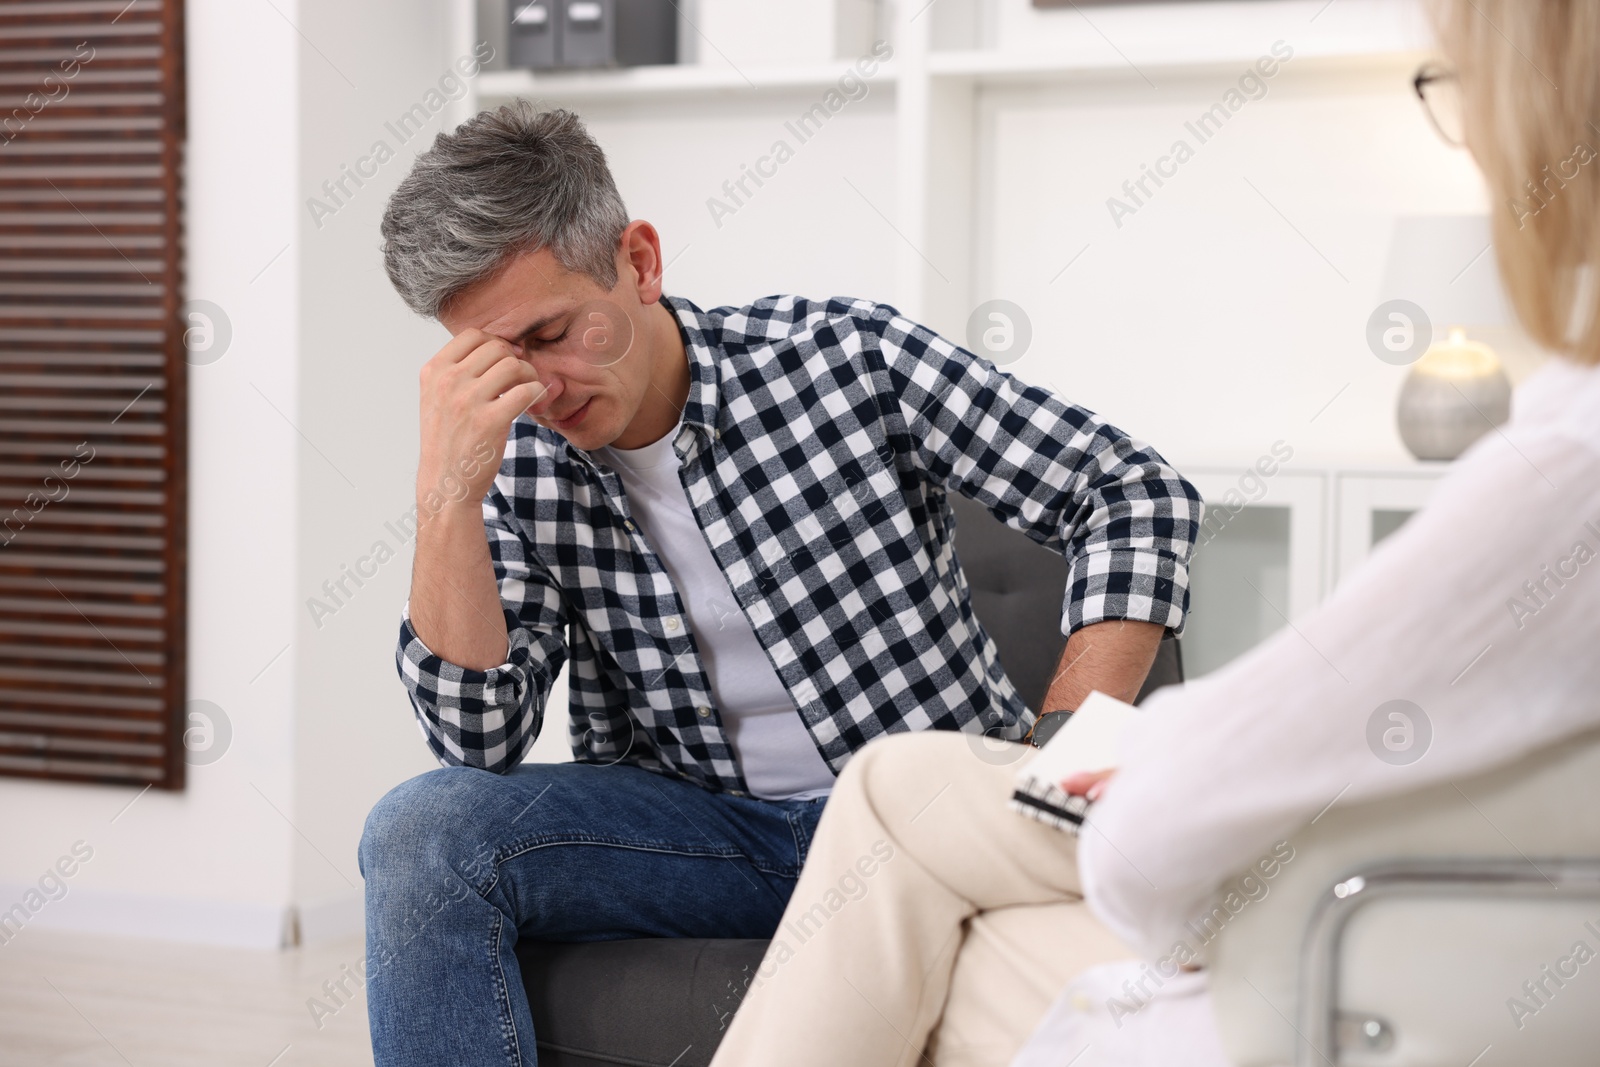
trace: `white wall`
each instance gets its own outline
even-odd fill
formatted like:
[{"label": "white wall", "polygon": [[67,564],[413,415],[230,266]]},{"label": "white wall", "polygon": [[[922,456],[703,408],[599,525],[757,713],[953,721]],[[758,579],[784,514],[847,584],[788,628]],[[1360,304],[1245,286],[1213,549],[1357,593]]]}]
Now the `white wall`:
[{"label": "white wall", "polygon": [[[451,112],[446,106],[405,143],[384,125],[427,96],[468,43],[455,41],[453,5],[430,0],[380,4],[372,0],[296,6],[196,0],[188,5],[189,167],[187,178],[188,296],[218,303],[231,319],[234,341],[222,359],[191,371],[190,696],[220,705],[232,726],[231,744],[215,763],[193,766],[183,794],[146,793],[119,815],[138,790],[0,780],[0,805],[32,817],[5,819],[0,838],[0,897],[8,905],[79,838],[96,850],[60,899],[39,912],[37,924],[271,948],[300,934],[311,940],[361,931],[356,848],[365,814],[387,788],[434,765],[420,738],[392,661],[398,617],[409,581],[410,545],[384,524],[400,519],[412,504],[417,442],[417,371],[447,335],[403,308],[382,271],[377,224],[387,196]],[[332,202],[320,187],[369,154],[379,139],[399,151],[360,187]],[[333,599],[322,591],[382,541],[397,552],[374,576]],[[336,208],[318,219],[307,206],[314,196]],[[316,619],[306,602],[313,597],[333,610]]]},{"label": "white wall", "polygon": [[[592,104],[576,108],[604,149],[631,216],[650,220],[661,232],[668,290],[708,308],[724,304],[741,305],[763,295],[795,292],[814,297],[849,295],[885,300],[892,284],[892,233],[878,211],[893,215],[895,162],[884,147],[892,142],[892,87],[868,82],[865,97],[847,105],[803,143],[783,125],[808,109],[821,94],[814,91],[773,92],[756,102],[724,98],[699,99],[691,111],[681,102],[641,105]],[[793,159],[762,166],[777,174],[758,186],[748,179],[736,202],[722,189],[767,155],[779,138],[793,147]],[[713,198],[733,208],[732,215],[707,206]]]},{"label": "white wall", "polygon": [[[189,695],[221,706],[232,727],[231,747],[215,763],[192,767],[183,793],[0,779],[0,906],[8,906],[79,838],[95,851],[69,882],[67,895],[37,913],[35,924],[240,944],[275,945],[280,938],[291,888],[289,860],[294,780],[291,704],[298,653],[288,646],[295,627],[296,527],[300,511],[295,464],[300,443],[288,419],[296,417],[299,257],[283,250],[293,232],[298,145],[294,104],[302,41],[270,5],[201,0],[188,4],[189,139],[186,218],[188,295],[220,304],[232,322],[233,345],[216,363],[192,369],[190,378]],[[294,3],[279,0],[279,9],[294,18]]]},{"label": "white wall", "polygon": [[[450,6],[431,0],[344,0],[305,6],[299,26],[318,49],[303,56],[299,89],[300,162],[295,242],[301,265],[299,349],[302,371],[297,401],[308,446],[299,452],[301,510],[297,533],[300,563],[293,590],[298,668],[295,692],[296,820],[303,835],[294,841],[294,891],[308,938],[359,930],[360,876],[355,852],[366,812],[389,787],[435,765],[421,741],[393,661],[399,614],[408,589],[411,551],[400,521],[413,504],[418,442],[418,369],[449,336],[442,327],[413,315],[396,296],[382,268],[378,225],[388,196],[443,125],[450,97],[464,94],[465,82],[455,70]],[[398,118],[416,103],[435,113],[418,133],[400,125]],[[381,141],[395,156],[380,165],[375,150]],[[307,202],[313,198],[336,212],[330,216]],[[330,197],[322,184],[344,182]],[[323,583],[343,583],[330,597]]]}]

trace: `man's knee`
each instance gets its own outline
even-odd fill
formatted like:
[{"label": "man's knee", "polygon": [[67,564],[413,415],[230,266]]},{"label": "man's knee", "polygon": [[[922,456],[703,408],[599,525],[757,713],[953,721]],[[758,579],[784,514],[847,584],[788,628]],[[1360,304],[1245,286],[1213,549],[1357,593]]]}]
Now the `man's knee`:
[{"label": "man's knee", "polygon": [[365,879],[389,873],[416,872],[443,864],[476,885],[493,861],[492,847],[475,837],[469,798],[487,771],[471,768],[441,766],[396,785],[375,804],[366,818],[358,850],[358,866]]}]

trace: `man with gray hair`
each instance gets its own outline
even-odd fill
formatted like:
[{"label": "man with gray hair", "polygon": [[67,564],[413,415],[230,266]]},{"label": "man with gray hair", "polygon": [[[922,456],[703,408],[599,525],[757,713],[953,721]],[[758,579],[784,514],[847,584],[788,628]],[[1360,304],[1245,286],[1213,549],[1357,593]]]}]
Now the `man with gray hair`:
[{"label": "man with gray hair", "polygon": [[[444,324],[453,337],[422,367],[417,549],[396,659],[427,743],[444,766],[394,787],[369,814],[358,857],[366,879],[369,1019],[379,1067],[534,1063],[534,1032],[513,949],[516,940],[595,941],[637,937],[769,938],[775,930],[836,774],[860,747],[885,734],[931,728],[1018,741],[1034,724],[973,613],[953,544],[948,491],[964,494],[1071,562],[1061,627],[1070,638],[1046,708],[1072,708],[1093,688],[1130,700],[1140,688],[1164,630],[1181,628],[1187,608],[1187,563],[1201,515],[1198,494],[1158,454],[1080,408],[1019,380],[880,303],[781,296],[709,311],[664,292],[660,239],[649,222],[629,219],[601,151],[573,114],[518,105],[481,114],[435,141],[392,197],[382,224],[386,270],[409,307]],[[568,667],[570,763],[524,764],[561,668]]]}]

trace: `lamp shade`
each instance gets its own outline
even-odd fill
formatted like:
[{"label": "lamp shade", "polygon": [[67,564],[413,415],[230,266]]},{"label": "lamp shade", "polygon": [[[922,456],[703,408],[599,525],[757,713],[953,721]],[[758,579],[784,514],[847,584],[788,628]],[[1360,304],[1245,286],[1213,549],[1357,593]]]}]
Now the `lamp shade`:
[{"label": "lamp shade", "polygon": [[1512,320],[1509,305],[1500,283],[1492,245],[1489,217],[1479,215],[1399,216],[1393,228],[1379,302],[1397,299],[1409,300],[1422,308],[1435,328],[1435,338],[1442,338],[1448,326],[1503,326]]}]

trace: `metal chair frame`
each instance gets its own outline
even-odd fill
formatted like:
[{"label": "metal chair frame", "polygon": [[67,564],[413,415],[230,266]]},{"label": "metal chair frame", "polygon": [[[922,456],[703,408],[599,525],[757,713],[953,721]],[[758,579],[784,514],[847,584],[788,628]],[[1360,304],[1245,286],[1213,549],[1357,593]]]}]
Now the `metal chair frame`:
[{"label": "metal chair frame", "polygon": [[1600,898],[1600,859],[1551,858],[1529,859],[1499,858],[1390,860],[1355,868],[1334,883],[1318,903],[1308,923],[1301,959],[1296,1067],[1327,1067],[1338,1062],[1340,1020],[1337,999],[1340,982],[1343,934],[1350,921],[1363,907],[1399,896],[1520,899],[1547,899]]}]

